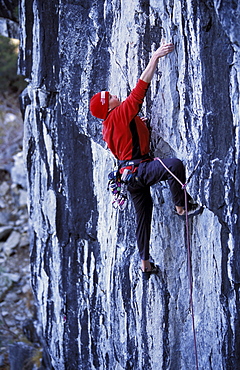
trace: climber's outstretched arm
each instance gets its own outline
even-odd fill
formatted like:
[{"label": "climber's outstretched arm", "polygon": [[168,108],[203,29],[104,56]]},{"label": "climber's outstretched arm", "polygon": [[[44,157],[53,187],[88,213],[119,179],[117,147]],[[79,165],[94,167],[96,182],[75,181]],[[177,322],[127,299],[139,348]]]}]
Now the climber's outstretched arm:
[{"label": "climber's outstretched arm", "polygon": [[150,60],[146,68],[140,77],[140,79],[148,83],[150,83],[154,74],[157,65],[160,58],[168,54],[174,50],[174,45],[171,43],[162,43],[160,47],[155,51]]}]

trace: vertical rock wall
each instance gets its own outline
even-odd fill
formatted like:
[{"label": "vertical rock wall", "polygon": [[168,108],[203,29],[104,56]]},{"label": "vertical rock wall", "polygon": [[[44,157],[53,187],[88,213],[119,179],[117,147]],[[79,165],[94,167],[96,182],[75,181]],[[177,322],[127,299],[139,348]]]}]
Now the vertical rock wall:
[{"label": "vertical rock wall", "polygon": [[25,125],[25,149],[30,201],[29,211],[30,215],[32,284],[36,298],[42,334],[54,369],[194,369],[195,363],[191,313],[189,309],[189,288],[184,223],[172,214],[172,202],[167,184],[157,184],[152,190],[154,205],[151,245],[151,254],[160,267],[162,273],[146,282],[142,282],[135,239],[134,212],[130,201],[124,213],[119,214],[112,208],[110,195],[107,191],[107,175],[116,163],[101,139],[101,123],[88,113],[89,98],[101,89],[107,89],[124,99],[133,87],[148,61],[151,54],[163,38],[175,43],[175,52],[161,60],[149,90],[142,113],[151,118],[153,148],[156,155],[178,157],[183,160],[189,174],[200,158],[201,163],[188,188],[194,199],[205,206],[204,213],[190,222],[190,235],[192,251],[193,290],[199,369],[236,369],[240,368],[239,343],[239,160],[239,8],[238,2],[177,0],[159,1],[152,0],[60,1],[20,0],[21,49],[19,67],[30,83],[22,96]]}]

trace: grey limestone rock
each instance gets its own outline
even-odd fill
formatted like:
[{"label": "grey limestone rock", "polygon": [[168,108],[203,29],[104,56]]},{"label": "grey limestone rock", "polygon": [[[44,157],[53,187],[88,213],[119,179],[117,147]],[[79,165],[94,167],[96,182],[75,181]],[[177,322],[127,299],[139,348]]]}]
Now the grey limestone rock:
[{"label": "grey limestone rock", "polygon": [[151,118],[153,148],[156,154],[175,156],[183,160],[189,175],[197,162],[202,160],[188,187],[193,198],[205,207],[203,213],[190,222],[191,257],[193,280],[193,297],[199,369],[238,369],[240,365],[239,309],[240,263],[239,220],[239,33],[239,4],[235,2],[190,0],[142,1],[36,1],[20,1],[20,37],[21,41],[19,67],[29,84],[22,96],[25,129],[24,148],[27,173],[30,218],[32,283],[38,308],[38,316],[44,342],[54,369],[172,369],[191,370],[195,368],[195,360],[191,311],[189,307],[189,286],[184,223],[172,214],[172,202],[167,184],[153,186],[152,193],[154,204],[151,244],[151,254],[160,267],[162,273],[146,282],[142,282],[134,230],[134,211],[130,201],[124,213],[119,214],[112,209],[110,195],[107,191],[107,175],[116,163],[101,139],[101,123],[90,115],[88,108],[90,96],[105,88],[124,99],[135,84],[153,51],[163,38],[175,44],[175,51],[160,62],[143,107],[143,114]]}]

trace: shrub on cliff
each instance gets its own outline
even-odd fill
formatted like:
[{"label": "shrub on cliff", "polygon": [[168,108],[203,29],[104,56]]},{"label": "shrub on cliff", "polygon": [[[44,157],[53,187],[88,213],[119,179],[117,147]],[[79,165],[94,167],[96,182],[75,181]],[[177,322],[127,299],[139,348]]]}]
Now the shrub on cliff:
[{"label": "shrub on cliff", "polygon": [[24,82],[24,77],[17,75],[17,69],[18,49],[18,45],[13,40],[3,36],[0,36],[0,90],[0,94],[3,95],[7,93],[19,93],[23,90],[26,85],[25,80]]}]

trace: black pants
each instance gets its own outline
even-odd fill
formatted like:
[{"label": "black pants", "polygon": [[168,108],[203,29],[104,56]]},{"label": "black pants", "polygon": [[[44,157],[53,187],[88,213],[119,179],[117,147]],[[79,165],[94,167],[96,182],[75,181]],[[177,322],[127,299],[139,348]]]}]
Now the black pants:
[{"label": "black pants", "polygon": [[[177,206],[184,206],[185,201],[184,192],[178,181],[174,179],[158,160],[151,160],[153,161],[140,163],[135,176],[128,187],[135,208],[137,225],[136,230],[136,235],[138,247],[141,259],[145,260],[149,260],[149,246],[151,227],[151,223],[153,203],[150,192],[150,186],[155,184],[160,181],[168,180],[174,204]],[[184,184],[186,180],[185,175],[185,169],[182,162],[178,159],[174,158],[163,159],[164,164],[170,169],[172,173],[178,177],[180,181]]]}]

